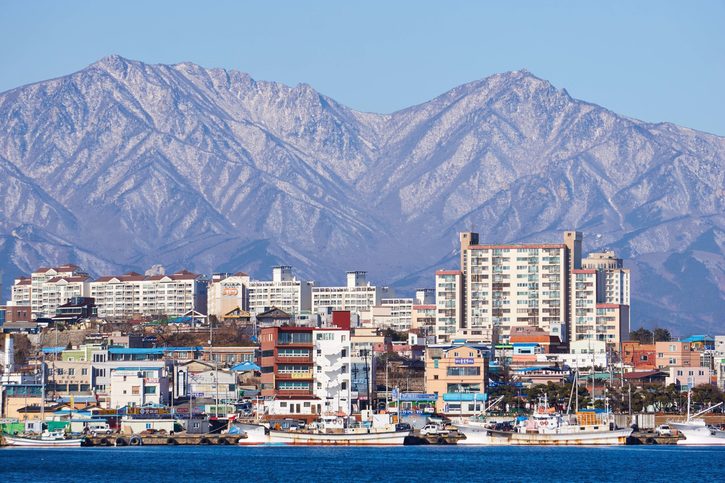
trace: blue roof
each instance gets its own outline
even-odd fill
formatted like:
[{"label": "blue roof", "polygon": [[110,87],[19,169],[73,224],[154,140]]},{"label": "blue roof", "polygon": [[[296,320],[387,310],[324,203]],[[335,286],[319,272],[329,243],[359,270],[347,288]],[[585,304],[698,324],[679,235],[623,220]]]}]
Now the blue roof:
[{"label": "blue roof", "polygon": [[59,353],[63,352],[66,348],[65,346],[58,346],[54,347],[44,347],[42,348],[42,352],[46,354],[52,354]]},{"label": "blue roof", "polygon": [[113,347],[108,349],[110,354],[162,354],[172,352],[187,352],[194,351],[198,352],[202,351],[202,347],[197,346],[195,347],[169,347],[147,348],[131,348]]},{"label": "blue roof", "polygon": [[259,371],[260,367],[257,365],[251,362],[247,361],[244,362],[236,365],[231,368],[232,371],[240,372],[249,371]]},{"label": "blue roof", "polygon": [[451,402],[460,401],[478,401],[483,402],[487,400],[487,395],[484,393],[447,393],[443,394],[443,401],[453,401]]},{"label": "blue roof", "polygon": [[714,338],[710,336],[704,335],[694,335],[687,338],[683,339],[682,338],[682,342],[714,342]]}]

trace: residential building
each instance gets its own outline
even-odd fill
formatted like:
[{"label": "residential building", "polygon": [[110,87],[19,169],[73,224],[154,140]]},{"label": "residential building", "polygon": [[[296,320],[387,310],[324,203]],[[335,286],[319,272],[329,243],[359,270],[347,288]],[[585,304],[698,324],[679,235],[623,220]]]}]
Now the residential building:
[{"label": "residential building", "polygon": [[255,362],[258,351],[258,346],[228,346],[224,347],[203,347],[201,356],[199,360],[206,362],[216,362],[221,367],[230,367],[245,362]]},{"label": "residential building", "polygon": [[431,305],[435,304],[435,288],[420,288],[415,290],[414,305]]},{"label": "residential building", "polygon": [[452,341],[462,324],[463,316],[463,291],[462,272],[458,270],[438,270],[436,273],[436,309],[435,338],[437,343],[443,343]]},{"label": "residential building", "polygon": [[623,260],[617,257],[614,251],[592,252],[585,258],[581,262],[583,269],[592,269],[597,271],[601,275],[598,279],[597,291],[600,295],[598,302],[602,303],[623,305],[628,307],[630,303],[630,270],[624,268]]},{"label": "residential building", "polygon": [[425,356],[425,393],[437,395],[435,406],[437,413],[441,414],[462,416],[469,415],[482,410],[484,402],[488,376],[488,365],[490,358],[490,347],[479,344],[446,344],[428,346]]},{"label": "residential building", "polygon": [[702,385],[711,383],[716,374],[710,368],[706,367],[680,366],[669,366],[669,374],[665,381],[666,385],[674,384],[683,391]]},{"label": "residential building", "polygon": [[217,400],[224,402],[233,402],[237,400],[236,374],[229,370],[221,368],[212,363],[193,360],[178,364],[174,368],[174,397],[188,397],[192,394],[194,398],[203,398]]},{"label": "residential building", "polygon": [[352,329],[351,338],[351,395],[355,412],[369,408],[375,396],[375,389],[376,359],[374,356],[374,347],[378,344],[385,342],[385,338],[376,328],[368,327],[356,327]]},{"label": "residential building", "polygon": [[79,396],[83,395],[87,396],[92,394],[92,362],[85,360],[72,361],[56,360],[46,361],[46,389],[48,393],[54,396]]},{"label": "residential building", "polygon": [[249,311],[255,314],[264,312],[276,307],[292,315],[301,313],[310,310],[310,293],[313,283],[298,280],[294,275],[290,266],[275,266],[273,270],[273,276],[271,281],[250,280],[248,288]]},{"label": "residential building", "polygon": [[658,369],[661,369],[673,366],[696,367],[700,367],[700,353],[694,350],[691,343],[679,341],[669,341],[665,342],[656,342],[656,364]]},{"label": "residential building", "polygon": [[436,306],[434,302],[433,304],[413,305],[411,312],[411,331],[417,332],[423,339],[427,341],[429,337],[434,340],[435,336],[436,320]]},{"label": "residential building", "polygon": [[170,274],[144,276],[132,271],[124,275],[100,277],[90,284],[90,294],[95,300],[99,317],[115,319],[127,319],[135,316],[180,317],[188,313],[197,312],[205,314],[207,310],[207,280],[201,275],[184,270]]},{"label": "residential building", "polygon": [[322,408],[320,399],[314,394],[313,386],[314,382],[314,345],[313,328],[284,326],[285,327],[266,327],[261,329],[260,338],[261,396],[274,404],[264,404],[270,416],[284,416],[314,420],[320,413]]},{"label": "residential building", "polygon": [[339,287],[313,287],[311,292],[312,298],[312,312],[318,312],[322,310],[345,310],[359,314],[369,310],[375,306],[380,305],[382,290],[381,288],[370,284],[366,279],[366,272],[362,271],[352,271],[346,273],[347,282],[345,286]]},{"label": "residential building", "polygon": [[628,337],[630,327],[629,318],[629,306],[613,303],[602,303],[600,295],[601,291],[599,282],[604,276],[601,272],[594,269],[576,269],[572,271],[571,298],[574,305],[574,316],[571,323],[571,341],[590,340],[604,341],[613,344],[618,347],[619,343]]},{"label": "residential building", "polygon": [[313,419],[320,414],[350,414],[352,400],[350,331],[335,327],[321,328],[288,326],[263,328],[260,333],[261,353],[261,395],[271,402],[266,405],[269,416]]},{"label": "residential building", "polygon": [[321,401],[322,415],[331,415],[346,416],[352,414],[351,375],[351,352],[350,331],[334,327],[336,328],[322,328],[313,330],[314,344],[314,353],[313,357],[315,370],[313,394]]},{"label": "residential building", "polygon": [[558,244],[484,245],[478,243],[478,233],[460,233],[461,251],[461,265],[463,289],[462,301],[465,308],[461,322],[461,334],[478,336],[491,341],[507,341],[512,328],[523,326],[536,326],[564,340],[569,336],[566,332],[568,318],[567,309],[567,291],[570,266],[577,268],[580,261],[581,234],[577,232],[565,232],[565,243]]},{"label": "residential building", "polygon": [[250,277],[245,273],[239,272],[232,275],[228,274],[213,274],[207,292],[207,305],[208,315],[217,317],[220,320],[233,309],[249,310],[248,293],[248,289],[250,282]]},{"label": "residential building", "polygon": [[410,298],[382,298],[380,305],[390,309],[390,321],[385,324],[396,331],[405,332],[410,331],[412,320],[412,310],[414,299]]},{"label": "residential building", "polygon": [[54,316],[57,307],[67,302],[74,297],[83,297],[88,296],[90,278],[87,273],[75,265],[68,264],[53,268],[41,267],[32,272],[30,277],[16,279],[11,292],[11,305],[30,305],[34,317],[41,317],[46,318]]},{"label": "residential building", "polygon": [[650,371],[657,368],[657,352],[655,344],[642,344],[637,341],[624,341],[621,345],[621,356],[623,364],[630,366],[636,371]]},{"label": "residential building", "polygon": [[169,378],[166,366],[162,364],[154,366],[141,366],[137,365],[117,367],[110,370],[110,407],[114,409],[130,406],[165,405],[169,403]]}]

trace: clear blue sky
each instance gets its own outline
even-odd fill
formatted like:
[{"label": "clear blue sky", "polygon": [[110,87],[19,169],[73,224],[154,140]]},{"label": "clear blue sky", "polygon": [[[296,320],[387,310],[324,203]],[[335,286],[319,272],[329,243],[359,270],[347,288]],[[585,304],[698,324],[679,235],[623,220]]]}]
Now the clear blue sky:
[{"label": "clear blue sky", "polygon": [[254,78],[295,84],[304,82],[356,110],[390,112],[431,98],[459,84],[504,71],[525,68],[567,90],[572,96],[600,104],[617,112],[648,121],[668,121],[725,136],[725,1],[508,1],[490,2],[438,1],[287,2],[271,1],[42,1],[0,0],[0,91],[75,71],[111,53],[151,63],[195,62],[207,67],[220,67],[248,71]]}]

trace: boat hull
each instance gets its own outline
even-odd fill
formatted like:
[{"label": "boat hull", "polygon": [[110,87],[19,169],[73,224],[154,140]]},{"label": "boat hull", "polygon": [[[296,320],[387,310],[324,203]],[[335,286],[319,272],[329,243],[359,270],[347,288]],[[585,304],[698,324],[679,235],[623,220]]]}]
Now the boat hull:
[{"label": "boat hull", "polygon": [[6,444],[10,446],[27,447],[42,447],[46,448],[51,447],[80,447],[84,439],[85,438],[56,440],[45,440],[28,438],[5,436],[4,437]]},{"label": "boat hull", "polygon": [[405,431],[345,433],[315,433],[295,432],[277,431],[271,430],[269,436],[270,444],[299,445],[355,446],[402,446],[406,437],[411,433],[409,431]]},{"label": "boat hull", "polygon": [[493,430],[489,431],[497,437],[508,437],[508,445],[530,445],[575,446],[579,445],[583,446],[594,445],[625,445],[627,438],[632,434],[632,429],[623,429],[607,431],[585,431],[553,433],[526,433],[495,431]]},{"label": "boat hull", "polygon": [[715,433],[705,426],[701,425],[696,425],[676,423],[669,423],[671,427],[679,431],[685,438],[677,441],[677,445],[690,446],[725,446],[725,433],[721,431],[715,431]]},{"label": "boat hull", "polygon": [[456,445],[467,446],[485,446],[510,445],[510,438],[505,434],[491,433],[488,428],[482,426],[472,425],[460,424],[456,426],[459,433],[466,437],[457,441]]}]

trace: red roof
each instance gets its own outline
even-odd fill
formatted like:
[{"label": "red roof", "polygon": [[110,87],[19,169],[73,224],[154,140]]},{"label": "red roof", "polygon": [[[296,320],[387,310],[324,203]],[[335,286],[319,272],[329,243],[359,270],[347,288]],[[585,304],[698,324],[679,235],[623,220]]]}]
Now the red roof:
[{"label": "red roof", "polygon": [[62,280],[70,283],[75,282],[80,282],[88,280],[91,277],[85,276],[70,276],[68,277],[54,277],[47,281],[47,283],[54,283],[58,282]]},{"label": "red roof", "polygon": [[545,249],[559,249],[567,247],[563,244],[511,244],[507,245],[473,245],[469,246],[469,249],[528,249],[532,248]]},{"label": "red roof", "polygon": [[621,308],[621,305],[619,304],[599,303],[597,305],[596,303],[596,308],[608,308],[617,309]]},{"label": "red roof", "polygon": [[625,379],[639,379],[648,377],[659,374],[662,372],[657,370],[653,370],[651,371],[635,371],[623,374]]},{"label": "red roof", "polygon": [[459,270],[438,270],[437,272],[436,270],[436,275],[460,275],[463,273]]},{"label": "red roof", "polygon": [[31,283],[32,283],[30,278],[19,278],[21,279],[16,279],[16,281],[15,285],[31,285]]},{"label": "red roof", "polygon": [[437,306],[433,304],[433,305],[428,304],[426,305],[413,305],[413,307],[412,308],[416,310],[429,310],[437,308],[435,307]]},{"label": "red roof", "polygon": [[573,272],[571,273],[578,274],[596,274],[596,270],[590,269],[575,269],[571,271]]}]

